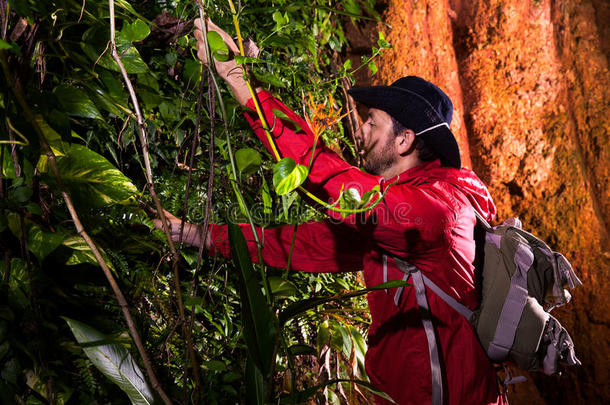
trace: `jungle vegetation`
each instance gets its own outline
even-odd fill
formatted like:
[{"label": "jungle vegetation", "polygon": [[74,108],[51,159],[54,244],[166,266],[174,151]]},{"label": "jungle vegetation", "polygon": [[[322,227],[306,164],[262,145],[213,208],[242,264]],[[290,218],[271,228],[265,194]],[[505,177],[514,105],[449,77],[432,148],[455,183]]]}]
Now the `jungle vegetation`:
[{"label": "jungle vegetation", "polygon": [[[273,0],[225,1],[27,0],[0,1],[0,275],[0,401],[7,404],[298,403],[365,403],[375,389],[368,381],[363,365],[369,316],[364,299],[365,290],[357,274],[334,275],[301,273],[251,264],[239,227],[230,227],[233,261],[172,241],[152,224],[150,213],[162,207],[186,221],[203,224],[248,222],[261,226],[294,225],[326,215],[304,201],[300,188],[310,169],[270,155],[252,133],[240,108],[220,79],[197,59],[192,21],[205,15],[240,40],[251,37],[260,50],[257,56],[235,55],[251,82],[270,90],[292,109],[307,116],[318,137],[348,160],[357,163],[353,134],[357,122],[344,94],[356,69],[376,70],[374,58],[390,46],[380,34],[377,47],[361,60],[344,59],[347,42],[343,25],[378,18],[373,0]],[[371,207],[383,197],[376,189],[362,196],[348,189],[332,208],[346,214]],[[209,36],[210,53],[217,58],[230,58],[221,40]]]}]

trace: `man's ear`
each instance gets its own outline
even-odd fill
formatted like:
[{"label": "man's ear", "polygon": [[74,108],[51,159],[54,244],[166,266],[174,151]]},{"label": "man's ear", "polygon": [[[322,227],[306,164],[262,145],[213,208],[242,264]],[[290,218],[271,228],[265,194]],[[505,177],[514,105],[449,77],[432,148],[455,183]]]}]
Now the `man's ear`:
[{"label": "man's ear", "polygon": [[395,140],[396,144],[396,149],[399,155],[404,156],[410,154],[414,150],[415,142],[414,143],[415,138],[415,134],[413,130],[409,129],[403,129],[400,134],[396,136]]}]

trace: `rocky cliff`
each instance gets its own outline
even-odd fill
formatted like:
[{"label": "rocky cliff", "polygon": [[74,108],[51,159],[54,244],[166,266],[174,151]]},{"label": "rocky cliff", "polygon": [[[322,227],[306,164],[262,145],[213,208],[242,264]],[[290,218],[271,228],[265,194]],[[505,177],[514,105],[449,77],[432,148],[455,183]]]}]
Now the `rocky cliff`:
[{"label": "rocky cliff", "polygon": [[383,23],[350,27],[348,34],[352,47],[348,58],[368,49],[377,37],[377,29],[395,46],[378,61],[379,71],[374,77],[361,76],[359,84],[387,84],[404,75],[419,75],[437,84],[450,95],[455,107],[452,129],[458,138],[465,166],[472,167],[488,185],[498,207],[500,220],[513,215],[521,218],[525,228],[547,240],[553,249],[563,252],[573,264],[585,286],[573,291],[573,302],[552,312],[572,333],[583,366],[567,371],[559,378],[530,374],[528,382],[510,388],[512,404],[544,404],[607,403],[610,399],[610,307],[609,289],[610,261],[609,231],[610,217],[610,71],[610,3],[602,0],[563,1],[541,0],[390,0],[379,5]]}]

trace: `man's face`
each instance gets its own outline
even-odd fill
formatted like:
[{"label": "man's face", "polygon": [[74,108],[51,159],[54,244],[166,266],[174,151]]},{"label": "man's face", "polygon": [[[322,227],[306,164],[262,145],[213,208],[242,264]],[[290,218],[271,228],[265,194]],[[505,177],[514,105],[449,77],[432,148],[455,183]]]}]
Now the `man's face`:
[{"label": "man's face", "polygon": [[364,169],[371,174],[382,176],[387,169],[394,165],[397,159],[394,129],[390,115],[383,111],[375,108],[370,108],[368,112],[368,118],[357,131],[356,135],[361,147],[361,153],[364,159]]}]

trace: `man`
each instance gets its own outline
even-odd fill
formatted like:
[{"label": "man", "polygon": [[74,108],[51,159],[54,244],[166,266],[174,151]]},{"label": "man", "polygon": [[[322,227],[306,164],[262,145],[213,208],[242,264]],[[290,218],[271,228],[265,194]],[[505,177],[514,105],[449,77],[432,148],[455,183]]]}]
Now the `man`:
[{"label": "man", "polygon": [[[449,127],[452,115],[452,102],[439,88],[421,78],[411,76],[400,79],[391,85],[354,89],[349,92],[358,101],[369,107],[368,117],[357,133],[364,155],[366,173],[344,161],[323,145],[317,146],[306,188],[322,199],[336,201],[343,186],[360,188],[361,194],[377,185],[383,190],[389,187],[384,200],[366,215],[352,215],[343,221],[310,222],[298,226],[292,258],[292,269],[309,272],[338,272],[363,270],[366,286],[374,286],[388,280],[403,279],[404,275],[390,257],[398,257],[416,266],[447,294],[472,309],[477,306],[478,299],[474,284],[474,252],[473,229],[476,221],[473,208],[490,221],[495,215],[495,207],[485,186],[472,171],[462,169],[458,146]],[[493,404],[504,402],[498,393],[496,375],[470,324],[433,292],[428,291],[427,298],[440,352],[439,364],[431,366],[429,346],[413,287],[371,292],[368,297],[372,321],[369,332],[366,368],[371,381],[400,404],[426,404],[434,402],[452,404]],[[314,138],[306,122],[267,92],[258,89],[258,96],[267,122],[272,123],[275,142],[281,155],[290,157],[300,164],[308,165]],[[293,235],[293,226],[264,230],[263,260],[271,267],[285,267]],[[238,101],[249,108],[254,107],[240,68],[232,60],[215,63],[217,71],[226,81]],[[230,256],[226,226],[214,225],[205,246],[212,252]],[[248,112],[246,116],[255,133],[269,150],[270,146],[256,114]],[[241,225],[253,260],[257,261],[257,250],[250,225]],[[185,241],[200,246],[196,225],[186,224]],[[219,32],[233,52],[237,54],[237,48],[229,36],[210,22],[208,29]],[[205,62],[201,25],[197,22],[198,55]],[[292,123],[281,121],[272,110],[280,110],[303,129],[296,132]],[[178,237],[180,220],[170,215],[174,238]],[[433,369],[440,369],[442,383],[432,383]],[[336,213],[329,212],[329,216],[339,219]],[[441,391],[441,399],[432,393]]]}]

